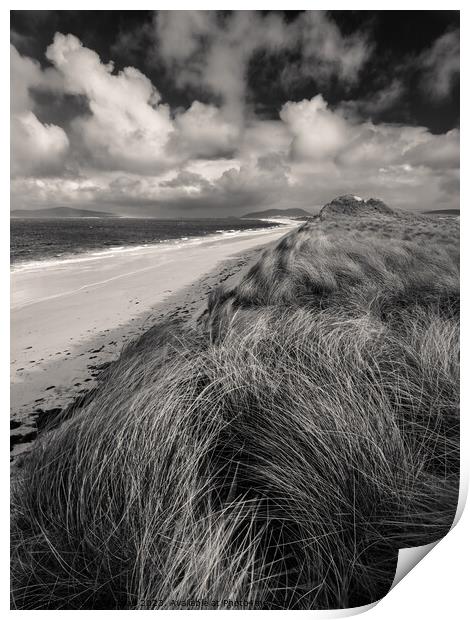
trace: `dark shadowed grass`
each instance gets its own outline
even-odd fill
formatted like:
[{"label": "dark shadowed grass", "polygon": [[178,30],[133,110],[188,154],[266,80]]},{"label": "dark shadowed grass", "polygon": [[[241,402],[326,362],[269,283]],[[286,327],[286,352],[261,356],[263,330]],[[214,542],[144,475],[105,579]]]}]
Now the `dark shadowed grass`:
[{"label": "dark shadowed grass", "polygon": [[[156,327],[127,349],[92,402],[43,436],[26,462],[13,491],[12,568],[12,601],[15,608],[101,608],[132,609],[186,607],[188,598],[216,602],[219,608],[230,607],[229,601],[251,600],[250,607],[305,609],[350,607],[373,602],[387,593],[394,576],[398,548],[427,544],[443,536],[452,524],[458,496],[458,256],[454,229],[425,245],[401,234],[410,223],[384,222],[384,232],[370,232],[367,221],[345,220],[307,223],[267,251],[234,290],[216,290],[210,298],[207,334],[172,325]],[[426,229],[424,218],[415,227]]]}]

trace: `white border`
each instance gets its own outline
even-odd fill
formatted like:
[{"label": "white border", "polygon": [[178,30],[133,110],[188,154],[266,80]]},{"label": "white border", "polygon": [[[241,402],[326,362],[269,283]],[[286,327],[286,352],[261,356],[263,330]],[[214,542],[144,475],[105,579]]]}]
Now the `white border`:
[{"label": "white border", "polygon": [[[369,620],[394,620],[398,618],[459,619],[464,617],[464,610],[468,612],[468,551],[470,547],[470,518],[468,507],[456,527],[381,601],[366,613]],[[0,102],[4,125],[1,169],[3,177],[2,189],[3,195],[0,234],[1,269],[0,273],[2,289],[1,322],[3,329],[0,385],[3,398],[9,394],[9,340],[5,330],[9,319],[9,208],[9,159],[8,134],[9,105],[7,95],[9,79]],[[398,0],[392,3],[360,2],[353,7],[348,2],[296,2],[290,9],[367,10],[461,10],[464,2],[404,2]],[[169,2],[132,2],[132,10],[161,9],[286,9],[288,3],[275,1],[225,3],[203,0],[197,3],[173,1]],[[4,537],[0,581],[2,609],[9,610],[9,604],[8,527],[7,495],[9,491],[9,468],[6,443],[8,436],[5,429],[3,451],[5,466],[2,470],[1,489],[5,507],[1,514],[1,532]],[[465,380],[469,335],[465,320],[462,326],[462,350],[463,354],[462,373],[462,439],[461,448],[462,470],[462,491],[465,495],[468,487],[469,459],[470,455],[468,414],[469,393],[468,384]],[[467,71],[468,63],[468,23],[466,10],[461,11],[462,44],[461,55],[462,110],[469,110]],[[128,10],[131,3],[118,0],[103,2],[83,0],[79,3],[70,3],[67,9],[90,10]],[[462,237],[466,242],[468,182],[466,173],[467,150],[466,140],[462,140],[461,156],[463,173],[461,183],[461,202],[464,206],[461,222]],[[470,250],[467,243],[462,243],[462,317],[469,317],[468,284]],[[0,24],[5,53],[0,56],[4,75],[9,75],[9,52],[5,43],[9,40],[9,15],[3,9]],[[31,1],[10,3],[9,10],[42,10],[45,6],[41,2]],[[263,615],[267,613],[279,615],[289,612],[194,611],[195,616],[210,613],[235,615],[246,613]],[[295,613],[320,618],[344,617],[345,613],[308,611]],[[51,611],[31,612],[15,611],[15,617],[25,617],[32,613],[51,615],[60,613],[62,618],[78,612]],[[51,2],[46,5],[48,10],[64,9],[63,2]],[[77,613],[109,616],[113,611],[84,611]],[[181,611],[143,612],[163,615],[187,613]],[[462,120],[462,133],[466,139],[466,115]],[[122,618],[132,612],[118,611]],[[5,426],[8,417],[5,406],[4,417]]]}]

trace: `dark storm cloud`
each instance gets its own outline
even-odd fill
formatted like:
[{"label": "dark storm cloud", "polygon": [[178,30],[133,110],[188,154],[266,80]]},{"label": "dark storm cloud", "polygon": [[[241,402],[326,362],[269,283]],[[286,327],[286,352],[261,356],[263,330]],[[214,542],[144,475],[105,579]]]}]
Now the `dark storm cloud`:
[{"label": "dark storm cloud", "polygon": [[459,22],[458,12],[234,12],[91,12],[54,11],[37,13],[12,12],[12,203],[50,204],[105,205],[115,209],[172,209],[177,212],[234,214],[264,205],[314,207],[335,194],[348,192],[380,196],[396,206],[411,208],[423,203],[455,206],[455,182],[458,178],[459,140],[458,122]]}]

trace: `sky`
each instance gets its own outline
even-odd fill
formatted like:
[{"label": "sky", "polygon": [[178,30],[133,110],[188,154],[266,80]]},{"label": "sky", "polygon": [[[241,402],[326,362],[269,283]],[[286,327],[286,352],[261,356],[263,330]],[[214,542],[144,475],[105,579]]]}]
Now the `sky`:
[{"label": "sky", "polygon": [[383,199],[391,207],[412,210],[459,208],[459,11],[233,11],[11,11],[11,209],[32,209],[62,206],[99,210],[130,216],[181,217],[226,217],[269,208],[302,208],[313,213],[336,196],[346,193]]}]

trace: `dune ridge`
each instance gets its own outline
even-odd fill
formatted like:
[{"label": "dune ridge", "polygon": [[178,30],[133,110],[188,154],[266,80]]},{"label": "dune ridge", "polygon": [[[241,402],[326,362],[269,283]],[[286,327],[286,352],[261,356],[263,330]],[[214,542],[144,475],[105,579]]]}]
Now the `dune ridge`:
[{"label": "dune ridge", "polygon": [[346,608],[368,604],[385,596],[393,580],[399,547],[424,545],[445,535],[452,522],[458,498],[459,470],[458,362],[459,306],[458,222],[420,217],[407,218],[369,201],[350,210],[340,200],[340,209],[328,209],[269,248],[234,287],[220,286],[210,294],[202,328],[174,322],[159,323],[127,347],[90,403],[76,412],[69,410],[41,438],[23,465],[22,474],[13,491],[12,548],[13,608],[75,608],[154,609],[193,608],[189,600],[204,608],[230,608],[239,600],[245,608],[310,609]]}]

